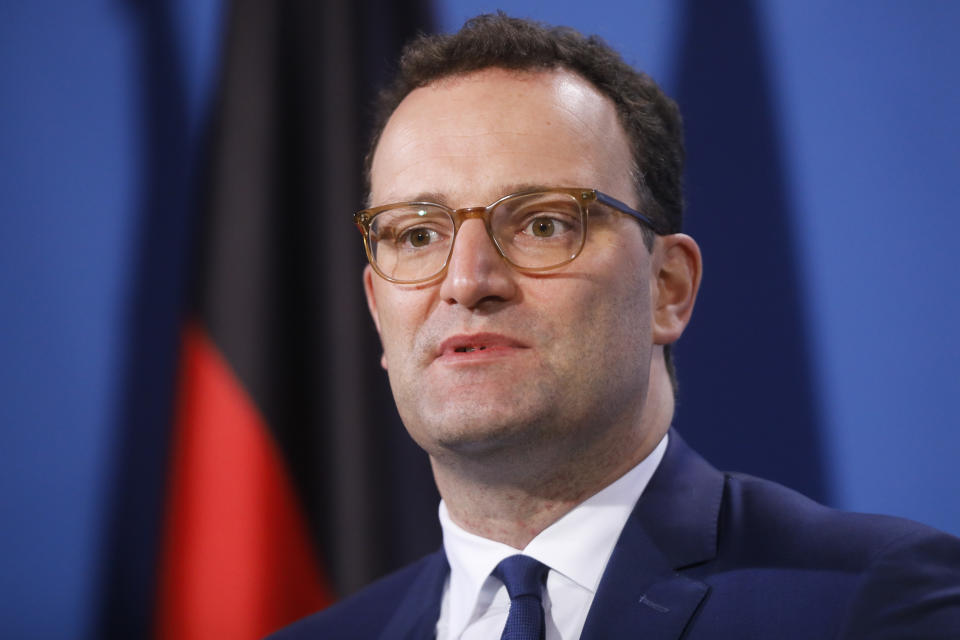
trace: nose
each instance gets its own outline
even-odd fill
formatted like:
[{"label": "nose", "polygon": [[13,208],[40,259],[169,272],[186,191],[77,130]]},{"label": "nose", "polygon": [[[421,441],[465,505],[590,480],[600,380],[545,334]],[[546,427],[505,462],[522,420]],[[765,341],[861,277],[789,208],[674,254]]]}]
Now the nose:
[{"label": "nose", "polygon": [[440,294],[448,303],[461,305],[471,310],[484,306],[511,299],[516,293],[516,274],[500,255],[489,236],[481,219],[467,219],[463,223],[457,233],[453,248],[441,286]]}]

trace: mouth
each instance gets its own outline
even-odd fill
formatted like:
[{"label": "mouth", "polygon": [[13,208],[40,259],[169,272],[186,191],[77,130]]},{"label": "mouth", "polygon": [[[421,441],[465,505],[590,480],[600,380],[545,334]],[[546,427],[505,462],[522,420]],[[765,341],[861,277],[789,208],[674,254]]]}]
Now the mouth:
[{"label": "mouth", "polygon": [[462,357],[466,354],[478,354],[483,353],[487,355],[505,354],[528,348],[525,344],[514,338],[500,334],[492,333],[479,333],[466,335],[456,335],[444,340],[437,350],[435,356],[439,358],[444,357]]},{"label": "mouth", "polygon": [[477,346],[470,346],[458,347],[454,349],[454,353],[471,353],[477,351],[482,351],[487,349],[487,345],[481,345]]}]

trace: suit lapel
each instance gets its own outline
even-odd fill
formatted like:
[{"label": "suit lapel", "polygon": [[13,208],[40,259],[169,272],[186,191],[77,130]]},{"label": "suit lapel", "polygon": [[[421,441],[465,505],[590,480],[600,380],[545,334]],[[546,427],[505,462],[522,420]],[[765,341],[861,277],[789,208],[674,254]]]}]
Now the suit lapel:
[{"label": "suit lapel", "polygon": [[379,636],[379,640],[428,640],[434,638],[436,626],[439,616],[443,588],[450,568],[443,550],[439,550],[427,558],[423,569],[410,584],[393,617]]},{"label": "suit lapel", "polygon": [[718,518],[724,483],[723,476],[687,447],[676,431],[671,431],[667,453],[627,521],[605,571],[581,635],[582,640],[640,637],[658,640],[672,640],[680,637],[709,590],[708,585],[685,576],[680,572],[683,568],[710,560],[716,556]]}]

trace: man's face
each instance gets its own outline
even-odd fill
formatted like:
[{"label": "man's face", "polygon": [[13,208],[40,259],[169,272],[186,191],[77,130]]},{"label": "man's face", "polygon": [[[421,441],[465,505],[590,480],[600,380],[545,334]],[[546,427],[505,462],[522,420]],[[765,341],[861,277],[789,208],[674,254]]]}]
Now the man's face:
[{"label": "man's face", "polygon": [[[381,337],[386,368],[401,417],[413,438],[436,459],[481,458],[503,451],[553,453],[560,459],[587,448],[594,439],[638,427],[646,395],[652,347],[650,258],[638,222],[593,205],[586,246],[576,260],[556,270],[538,274],[517,272],[500,258],[479,219],[466,220],[459,231],[447,270],[440,279],[419,285],[393,285],[366,269],[365,283],[369,304]],[[518,73],[491,68],[414,90],[395,111],[382,134],[372,165],[371,205],[428,199],[456,208],[487,205],[500,197],[532,186],[596,188],[635,206],[638,202],[630,178],[631,153],[613,104],[581,77],[565,71]]]}]

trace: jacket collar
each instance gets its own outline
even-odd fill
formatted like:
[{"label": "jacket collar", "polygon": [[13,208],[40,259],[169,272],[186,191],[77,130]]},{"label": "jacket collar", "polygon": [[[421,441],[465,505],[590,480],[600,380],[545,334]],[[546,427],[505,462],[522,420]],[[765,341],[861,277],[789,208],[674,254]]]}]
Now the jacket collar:
[{"label": "jacket collar", "polygon": [[718,520],[724,485],[724,477],[688,447],[676,432],[671,430],[668,449],[661,464],[628,520],[608,564],[585,624],[581,639],[588,640],[639,635],[644,637],[670,639],[679,638],[709,590],[708,585],[678,573],[681,569],[710,560],[716,556]]}]

